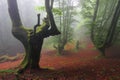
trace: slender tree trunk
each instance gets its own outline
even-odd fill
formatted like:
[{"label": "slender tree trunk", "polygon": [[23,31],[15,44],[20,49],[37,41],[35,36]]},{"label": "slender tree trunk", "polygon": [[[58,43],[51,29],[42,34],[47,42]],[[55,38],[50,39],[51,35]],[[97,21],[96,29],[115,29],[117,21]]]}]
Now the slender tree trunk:
[{"label": "slender tree trunk", "polygon": [[51,10],[52,10],[53,5],[53,1],[55,0],[51,0],[51,7],[50,4],[50,0],[45,0],[46,12],[48,13],[48,17],[50,22],[51,27],[52,25],[50,33],[52,35],[56,34],[54,35],[59,34],[61,33],[59,32],[55,23],[54,17]]},{"label": "slender tree trunk", "polygon": [[80,44],[79,40],[77,40],[76,45],[75,47],[77,51],[80,49]]},{"label": "slender tree trunk", "polygon": [[61,55],[62,53],[64,48],[62,48],[64,47],[60,45],[62,44],[58,44],[58,50],[57,48],[58,53],[56,54]]},{"label": "slender tree trunk", "polygon": [[99,5],[99,0],[96,0],[96,4],[94,12],[93,18],[92,22],[93,20],[93,24],[91,28],[91,38],[93,42],[94,43],[93,39],[94,41],[94,33],[93,35],[94,31],[95,23],[98,11]]}]

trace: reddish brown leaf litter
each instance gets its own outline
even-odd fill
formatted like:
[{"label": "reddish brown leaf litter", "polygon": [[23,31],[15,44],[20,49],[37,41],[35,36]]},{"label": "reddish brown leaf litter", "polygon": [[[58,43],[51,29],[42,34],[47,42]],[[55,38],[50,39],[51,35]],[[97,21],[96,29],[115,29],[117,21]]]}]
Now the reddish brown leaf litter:
[{"label": "reddish brown leaf litter", "polygon": [[[42,54],[41,58],[40,65],[42,68],[47,68],[49,69],[35,70],[29,71],[29,70],[24,73],[19,75],[11,74],[7,73],[1,74],[0,79],[1,80],[120,80],[120,59],[118,58],[110,58],[110,56],[105,58],[95,58],[96,56],[100,54],[96,49],[95,50],[91,44],[89,45],[88,45],[86,49],[82,49],[82,47],[78,52],[70,51],[65,51],[63,52],[63,56],[57,56],[55,53],[57,52],[53,50],[52,51],[46,50],[48,51],[43,51]],[[16,60],[18,61],[8,62],[0,63],[0,70],[5,69],[13,68],[14,67],[18,65],[19,65],[21,60]],[[110,55],[109,53],[106,54],[108,54]],[[70,46],[69,48],[71,48]],[[112,52],[111,55],[112,56]]]}]

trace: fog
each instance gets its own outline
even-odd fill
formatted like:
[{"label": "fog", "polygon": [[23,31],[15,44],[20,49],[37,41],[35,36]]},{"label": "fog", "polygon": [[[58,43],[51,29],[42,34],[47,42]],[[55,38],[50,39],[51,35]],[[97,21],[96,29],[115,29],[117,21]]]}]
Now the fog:
[{"label": "fog", "polygon": [[[8,9],[7,0],[1,0],[0,3],[0,16],[1,14],[0,19],[0,53],[3,54],[12,54],[19,53],[23,53],[24,51],[23,45],[16,39],[12,36],[11,31],[12,26],[10,18],[8,13]],[[40,6],[41,4],[41,7],[44,3],[44,2],[39,0],[35,0],[29,1],[31,0],[27,0],[21,1],[23,0],[17,0],[18,2],[18,6],[21,19],[24,26],[28,28],[33,28],[33,27],[37,22],[37,18],[36,14],[38,13],[35,9],[35,7],[39,5]]]},{"label": "fog", "polygon": [[[0,55],[4,54],[15,55],[17,53],[24,53],[24,48],[20,41],[19,41],[15,38],[13,36],[11,32],[12,25],[8,11],[8,7],[7,0],[1,0],[0,3],[0,12],[1,10],[0,15],[1,15],[0,18]],[[34,9],[38,6],[44,6],[44,0],[40,1],[42,0],[35,0],[29,1],[31,0],[27,0],[21,1],[23,0],[17,0],[19,11],[20,17],[24,26],[27,28],[33,28],[33,27],[37,22],[37,14],[40,13],[41,13],[41,21],[45,16],[46,14],[43,12],[39,12]],[[73,37],[77,40],[84,40],[84,38],[83,38],[85,34],[86,30],[86,28],[81,27],[80,29],[78,23],[80,23],[80,18],[78,16],[80,15],[76,15],[76,16],[73,17],[78,21],[76,22],[75,22],[71,25],[74,29],[74,33],[75,31],[74,36],[76,37]],[[73,0],[73,5],[75,6],[79,5],[78,4],[77,0],[75,1]],[[75,9],[79,11],[80,9],[81,8],[77,8]],[[45,39],[46,44],[47,43],[46,41],[50,40],[47,38],[48,40]],[[57,4],[53,5],[57,7],[58,6]]]}]

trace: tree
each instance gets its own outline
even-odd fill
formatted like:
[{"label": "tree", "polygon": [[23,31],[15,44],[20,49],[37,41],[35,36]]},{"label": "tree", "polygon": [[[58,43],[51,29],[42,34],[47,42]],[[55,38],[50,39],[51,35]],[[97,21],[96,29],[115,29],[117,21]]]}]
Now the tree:
[{"label": "tree", "polygon": [[[80,11],[80,18],[82,18],[82,20],[80,21],[80,24],[79,24],[80,27],[86,27],[87,30],[87,32],[86,32],[88,36],[90,36],[91,40],[93,36],[94,28],[93,26],[96,26],[94,25],[95,24],[95,21],[97,17],[98,5],[99,5],[99,0],[83,0],[79,2],[79,4],[81,8],[81,11]],[[94,9],[96,9],[95,11]],[[92,26],[91,25],[92,24]],[[97,2],[96,2],[97,1]],[[97,3],[97,4],[96,3]],[[98,4],[98,5],[97,4]],[[89,34],[88,33],[89,33]],[[91,35],[91,36],[90,35]]]},{"label": "tree", "polygon": [[[94,12],[93,20],[93,24],[95,23],[98,11],[99,4],[99,0],[96,0],[96,4]],[[93,41],[93,37],[94,33],[93,35],[94,30],[93,32],[94,28],[94,24],[93,26],[92,24],[91,33],[91,38]]]},{"label": "tree", "polygon": [[[45,0],[45,4],[47,15],[46,19],[45,17],[41,25],[39,23],[39,14],[38,17],[38,24],[34,26],[34,29],[27,29],[24,27],[20,18],[17,2],[17,0],[7,0],[8,3],[9,13],[12,23],[12,32],[13,36],[19,40],[23,45],[24,46],[26,55],[25,56],[23,60],[19,66],[18,68],[18,72],[22,72],[27,69],[29,68],[32,69],[40,69],[39,64],[40,57],[41,51],[42,46],[44,38],[51,36],[57,35],[61,33],[57,30],[57,27],[54,20],[54,17],[51,10],[53,5],[53,0],[49,1],[51,0]],[[49,28],[50,26],[50,30]]]},{"label": "tree", "polygon": [[[101,4],[99,7],[99,11],[97,13],[96,11],[96,7],[95,9],[94,15],[93,20],[94,18],[93,23],[95,24],[91,26],[93,27],[92,30],[92,34],[91,32],[92,40],[93,42],[96,47],[100,50],[102,54],[100,55],[105,56],[105,52],[106,48],[107,48],[113,45],[114,43],[114,41],[112,41],[116,38],[114,38],[115,34],[118,21],[119,17],[120,9],[120,5],[119,7],[120,3],[120,0],[118,1],[109,1],[109,3],[107,2],[105,2],[105,4],[104,8],[101,8]],[[95,17],[97,17],[97,19],[95,22],[94,16]],[[102,11],[102,16],[100,16],[99,12],[100,14]],[[95,5],[98,7],[98,4]],[[99,14],[97,16],[95,14]],[[97,4],[98,2],[98,0],[97,0]],[[98,8],[97,9],[98,11]]]},{"label": "tree", "polygon": [[63,50],[64,50],[65,45],[72,40],[72,36],[73,28],[72,29],[71,24],[74,23],[72,22],[76,20],[73,19],[74,12],[73,14],[73,4],[71,0],[67,0],[67,1],[64,0],[60,1],[61,0],[58,1],[59,7],[59,8],[62,12],[62,15],[60,15],[58,20],[57,20],[59,24],[59,29],[61,33],[62,34],[56,37],[55,38],[56,41],[54,41],[55,43],[54,42],[54,47],[58,52],[59,55],[61,55]]},{"label": "tree", "polygon": [[101,52],[101,56],[105,56],[105,52],[106,48],[108,48],[115,44],[117,41],[117,44],[119,40],[118,37],[120,29],[119,24],[119,13],[118,15],[119,11],[119,0],[107,0],[109,1],[103,0],[86,0],[82,1],[83,5],[82,3],[82,8],[81,13],[84,19],[83,19],[85,27],[86,26],[90,26],[90,29],[91,39],[96,48]]}]

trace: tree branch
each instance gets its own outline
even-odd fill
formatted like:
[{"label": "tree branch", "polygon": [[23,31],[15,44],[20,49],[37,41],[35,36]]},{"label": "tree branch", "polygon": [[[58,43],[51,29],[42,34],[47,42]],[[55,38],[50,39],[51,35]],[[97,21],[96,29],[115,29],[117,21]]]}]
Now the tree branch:
[{"label": "tree branch", "polygon": [[18,12],[20,11],[18,11],[17,0],[7,0],[8,2],[9,15],[10,15],[13,25],[13,27],[17,27],[22,26],[22,23]]},{"label": "tree branch", "polygon": [[51,7],[50,4],[50,0],[45,0],[45,4],[46,10],[50,23],[51,27],[50,32],[51,35],[57,35],[61,33],[59,32],[55,23],[53,14],[51,10],[51,9],[53,5],[53,0],[51,2]]}]

